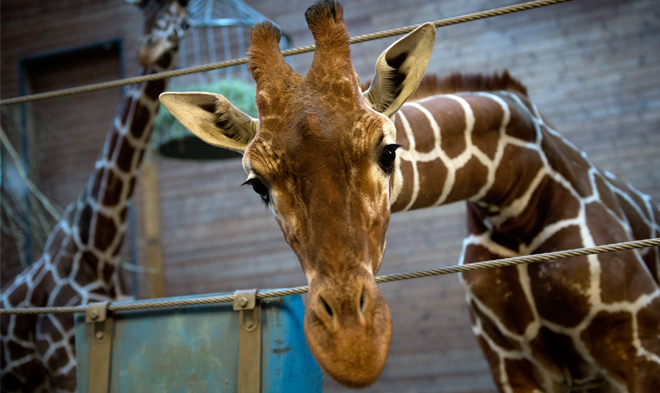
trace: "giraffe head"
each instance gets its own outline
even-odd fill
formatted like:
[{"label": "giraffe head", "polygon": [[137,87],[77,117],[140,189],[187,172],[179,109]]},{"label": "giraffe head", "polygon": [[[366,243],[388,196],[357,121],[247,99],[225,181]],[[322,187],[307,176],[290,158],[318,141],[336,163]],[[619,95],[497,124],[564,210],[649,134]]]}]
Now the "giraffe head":
[{"label": "giraffe head", "polygon": [[350,59],[350,46],[341,6],[335,2],[325,0],[307,9],[305,17],[315,40],[316,50],[310,70],[305,76],[298,75],[284,60],[278,46],[282,33],[268,21],[252,28],[249,68],[256,82],[256,97],[259,119],[253,119],[236,108],[220,95],[208,93],[165,93],[160,96],[162,104],[189,129],[206,142],[244,153],[243,166],[247,174],[247,182],[273,212],[287,240],[298,257],[310,287],[304,322],[305,332],[310,349],[321,366],[337,381],[351,387],[365,387],[376,380],[384,368],[391,339],[391,315],[374,278],[382,260],[390,214],[391,179],[397,147],[395,127],[390,118],[416,89],[429,60],[435,37],[435,28],[430,24],[422,26],[390,46],[379,58],[371,88],[363,94]]},{"label": "giraffe head", "polygon": [[[142,66],[147,67],[157,62],[162,59],[164,55],[169,53],[172,49],[176,49],[184,35],[184,31],[187,27],[186,19],[187,15],[185,8],[189,0],[125,0],[126,2],[138,5],[143,11],[145,15],[144,35],[139,43],[138,54],[138,60]],[[166,64],[163,68],[168,68],[170,64]]]}]

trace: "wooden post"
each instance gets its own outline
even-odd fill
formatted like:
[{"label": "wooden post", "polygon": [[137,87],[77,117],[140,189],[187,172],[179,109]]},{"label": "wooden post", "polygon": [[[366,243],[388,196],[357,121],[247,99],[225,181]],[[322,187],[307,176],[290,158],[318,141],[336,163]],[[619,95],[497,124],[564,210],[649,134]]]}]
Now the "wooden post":
[{"label": "wooden post", "polygon": [[144,216],[146,240],[147,242],[147,265],[150,271],[148,275],[149,279],[149,287],[148,298],[160,298],[164,296],[164,285],[163,258],[160,227],[160,214],[158,192],[157,167],[155,162],[149,158],[150,153],[147,151],[147,157],[143,165],[141,177],[143,192]]}]

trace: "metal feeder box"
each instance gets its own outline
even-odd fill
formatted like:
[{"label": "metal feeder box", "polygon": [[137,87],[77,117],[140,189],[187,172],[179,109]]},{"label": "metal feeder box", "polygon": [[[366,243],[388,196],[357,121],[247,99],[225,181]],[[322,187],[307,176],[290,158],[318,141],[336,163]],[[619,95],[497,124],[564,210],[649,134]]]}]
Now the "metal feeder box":
[{"label": "metal feeder box", "polygon": [[[322,372],[307,347],[303,332],[304,307],[300,295],[255,300],[256,291],[237,291],[233,303],[226,303],[108,312],[106,318],[106,303],[88,307],[86,314],[75,313],[78,393],[111,392],[226,392],[252,393],[261,392],[306,392],[313,393],[322,391]],[[191,299],[195,296],[168,299]]]}]

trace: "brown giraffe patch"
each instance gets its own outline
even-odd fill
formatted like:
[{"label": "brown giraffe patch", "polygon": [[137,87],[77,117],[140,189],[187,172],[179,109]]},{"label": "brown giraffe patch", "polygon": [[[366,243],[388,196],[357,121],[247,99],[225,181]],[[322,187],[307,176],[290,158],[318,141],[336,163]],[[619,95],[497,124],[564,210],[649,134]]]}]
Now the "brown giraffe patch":
[{"label": "brown giraffe patch", "polygon": [[119,155],[116,162],[118,168],[125,173],[129,173],[131,170],[134,155],[136,149],[131,144],[127,138],[123,138],[120,148]]},{"label": "brown giraffe patch", "polygon": [[[649,294],[656,290],[656,286],[650,276],[645,273],[641,263],[635,263],[638,259],[634,251],[620,251],[611,253],[602,254],[598,256],[601,268],[601,298],[604,303],[611,303],[623,301],[633,301],[643,294]],[[604,208],[599,203],[595,202],[586,206],[586,213],[588,228],[596,245],[628,241],[627,237],[616,220],[605,212]],[[598,216],[599,220],[591,219]]]},{"label": "brown giraffe patch", "polygon": [[[532,194],[526,207],[517,215],[506,221],[497,228],[500,231],[516,237],[525,244],[529,245],[542,230],[549,225],[567,219],[576,218],[580,211],[580,204],[578,200],[570,194],[558,183],[547,175],[542,180]],[[561,206],[561,209],[551,208],[555,206]]]},{"label": "brown giraffe patch", "polygon": [[487,228],[484,224],[483,217],[483,210],[478,206],[472,202],[468,202],[467,205],[468,214],[467,215],[467,227],[468,233],[473,234],[480,234],[486,232]]},{"label": "brown giraffe patch", "polygon": [[[536,175],[543,165],[538,153],[532,150],[512,145],[507,145],[504,149],[502,160],[495,173],[495,181],[493,187],[487,193],[484,200],[491,204],[502,207],[510,205],[514,200],[523,195]],[[527,163],[523,166],[518,164],[521,160]]]},{"label": "brown giraffe patch", "polygon": [[30,340],[34,336],[34,332],[36,323],[38,316],[36,315],[26,315],[24,316],[16,316],[15,321],[15,325],[14,334],[18,339],[23,340]]},{"label": "brown giraffe patch", "polygon": [[119,133],[119,131],[115,128],[113,128],[113,131],[107,136],[108,140],[106,140],[107,146],[107,154],[106,158],[109,160],[112,160],[112,156],[118,139]]},{"label": "brown giraffe patch", "polygon": [[63,347],[58,347],[54,352],[48,359],[47,364],[48,369],[54,371],[59,369],[67,365],[69,361],[69,358],[66,349]]},{"label": "brown giraffe patch", "polygon": [[[646,265],[657,284],[659,284],[660,276],[660,271],[658,271],[660,264],[657,263],[659,256],[658,247],[650,247],[647,255],[643,258]],[[655,233],[653,237],[656,237]]]},{"label": "brown giraffe patch", "polygon": [[90,223],[93,213],[92,207],[90,205],[86,205],[81,212],[78,223],[78,231],[80,238],[82,244],[88,244],[89,242]]},{"label": "brown giraffe patch", "polygon": [[535,377],[539,372],[528,359],[515,359],[507,358],[504,360],[505,366],[505,374],[506,372],[510,384],[513,391],[527,392],[542,391],[544,390],[538,382]]},{"label": "brown giraffe patch", "polygon": [[72,288],[70,284],[66,284],[61,286],[54,301],[54,304],[59,304],[68,306],[73,305],[80,302],[80,296],[78,292]]},{"label": "brown giraffe patch", "polygon": [[[429,124],[428,118],[416,107],[408,105],[402,107],[401,112],[406,118],[410,126],[411,130],[422,129],[427,129]],[[425,133],[419,132],[414,133],[415,150],[420,153],[428,153],[434,150],[435,146],[435,136],[430,132]]]},{"label": "brown giraffe patch", "polygon": [[10,356],[9,357],[10,361],[14,361],[19,359],[23,357],[23,347],[19,344],[12,340],[9,340],[7,344],[8,351]]},{"label": "brown giraffe patch", "polygon": [[48,250],[44,250],[45,253],[54,254],[57,249],[67,235],[63,230],[59,229],[54,233],[54,237]]},{"label": "brown giraffe patch", "polygon": [[108,176],[105,187],[104,197],[102,203],[107,206],[115,206],[119,203],[123,187],[123,181],[119,177],[115,175],[114,171],[110,170],[107,176]]},{"label": "brown giraffe patch", "polygon": [[620,381],[624,381],[626,375],[632,375],[632,366],[636,355],[636,351],[632,344],[633,337],[632,316],[629,312],[623,312],[609,313],[605,311],[601,311],[594,318],[589,326],[581,333],[580,337],[598,365],[606,369]]},{"label": "brown giraffe patch", "polygon": [[[533,295],[539,315],[548,321],[572,328],[577,325],[588,315],[590,308],[588,291],[590,287],[591,280],[589,264],[586,257],[575,257],[552,262],[528,265],[528,274]],[[547,240],[535,252],[542,253],[564,249],[580,248],[582,244],[579,226],[570,226],[559,231]]]},{"label": "brown giraffe patch", "polygon": [[136,103],[134,120],[131,125],[130,132],[135,138],[139,139],[143,136],[146,126],[150,120],[151,116],[151,112],[142,104],[140,102]]},{"label": "brown giraffe patch", "polygon": [[565,142],[553,134],[546,132],[541,143],[541,147],[551,167],[567,180],[581,197],[584,198],[591,196],[593,193],[591,182],[587,174],[591,167],[580,153],[572,149],[561,148],[565,146]]},{"label": "brown giraffe patch", "polygon": [[12,308],[17,306],[26,298],[28,291],[28,287],[27,282],[23,282],[23,283],[16,287],[16,288],[7,298],[9,304],[8,308]]},{"label": "brown giraffe patch", "polygon": [[638,332],[642,347],[643,347],[650,352],[660,356],[660,342],[659,338],[660,334],[660,297],[657,297],[643,308],[639,310],[637,314]]},{"label": "brown giraffe patch", "polygon": [[646,224],[637,209],[628,202],[628,200],[618,194],[616,196],[620,206],[622,209],[628,221],[631,228],[634,239],[638,240],[647,238],[649,234],[648,226]]},{"label": "brown giraffe patch", "polygon": [[584,361],[575,347],[571,337],[560,333],[554,332],[545,327],[541,327],[538,334],[530,343],[533,357],[541,361],[545,369],[551,369],[556,373],[563,373],[566,369],[573,379],[583,379],[589,376],[589,367]]},{"label": "brown giraffe patch", "polygon": [[70,257],[62,258],[60,252],[53,260],[52,264],[56,269],[58,277],[67,277],[71,274],[72,268],[72,261]]},{"label": "brown giraffe patch", "polygon": [[[122,126],[126,126],[128,118],[132,105],[133,101],[133,97],[131,96],[127,96],[129,97],[125,97],[122,103],[123,108],[121,118],[121,122]],[[112,144],[113,148],[113,149],[109,149],[109,151],[114,151],[114,146],[115,143]],[[115,137],[115,141],[116,143],[116,138]]]},{"label": "brown giraffe patch", "polygon": [[532,118],[526,114],[522,113],[518,105],[508,97],[502,97],[508,105],[510,112],[510,120],[505,131],[507,135],[520,140],[532,143],[536,143],[538,138]]},{"label": "brown giraffe patch", "polygon": [[599,174],[595,174],[595,183],[599,196],[601,203],[608,208],[620,219],[624,218],[623,212],[615,196],[608,186],[607,187],[606,180]]},{"label": "brown giraffe patch", "polygon": [[448,196],[447,197],[446,203],[461,200],[476,194],[487,181],[488,175],[488,168],[475,157],[471,157],[467,163],[461,168],[456,171],[456,179],[470,179],[470,182],[460,185],[455,183]]},{"label": "brown giraffe patch", "polygon": [[53,341],[60,341],[63,337],[61,333],[57,327],[53,323],[49,315],[44,315],[41,319],[41,326],[40,330],[44,332],[48,332],[48,333]]},{"label": "brown giraffe patch", "polygon": [[[166,81],[161,79],[162,80],[151,81],[153,82],[148,83],[145,89],[145,95],[150,99],[155,101],[162,92],[165,91]],[[165,58],[160,60],[166,60]]]},{"label": "brown giraffe patch", "polygon": [[97,271],[98,263],[99,263],[98,259],[95,254],[91,251],[84,251],[81,256],[80,263],[85,265],[85,266],[91,270]]},{"label": "brown giraffe patch", "polygon": [[56,285],[55,281],[53,277],[52,271],[46,272],[41,281],[34,289],[30,301],[31,305],[36,307],[45,306],[47,295]]},{"label": "brown giraffe patch", "polygon": [[498,388],[499,392],[504,391],[503,385],[501,383],[501,377],[499,373],[500,365],[500,358],[496,352],[491,348],[489,344],[481,335],[477,335],[477,340],[490,366],[490,369],[493,380]]},{"label": "brown giraffe patch", "polygon": [[516,350],[520,350],[521,348],[520,344],[514,340],[506,337],[502,334],[493,321],[485,314],[481,311],[475,302],[471,302],[470,309],[481,322],[482,329],[488,338],[489,337],[497,346],[507,351]]},{"label": "brown giraffe patch", "polygon": [[475,119],[471,141],[481,151],[485,153],[492,161],[495,157],[500,136],[499,132],[502,122],[504,116],[504,112],[499,104],[490,98],[476,96],[465,97],[472,107],[478,107],[479,116],[475,116]]},{"label": "brown giraffe patch", "polygon": [[115,269],[113,265],[109,263],[105,263],[102,270],[103,275],[104,279],[106,282],[109,281],[110,278]]},{"label": "brown giraffe patch", "polygon": [[[472,292],[487,308],[500,317],[503,324],[507,329],[516,334],[523,334],[526,328],[534,319],[531,308],[522,289],[517,268],[506,268],[490,269],[486,271],[474,271],[462,273]],[[484,261],[500,258],[479,245],[467,245],[465,252],[466,263]]]},{"label": "brown giraffe patch", "polygon": [[419,174],[419,187],[429,191],[418,195],[418,196],[412,208],[432,206],[437,201],[438,195],[441,195],[446,178],[447,173],[447,169],[441,160],[434,160],[427,162],[418,162],[417,167]]},{"label": "brown giraffe patch", "polygon": [[467,147],[464,133],[466,126],[464,111],[459,102],[449,98],[439,97],[423,104],[432,114],[440,128],[441,140],[440,147],[451,160],[460,155]]},{"label": "brown giraffe patch", "polygon": [[97,223],[94,242],[94,247],[99,250],[103,251],[107,250],[107,249],[114,240],[117,235],[118,229],[112,217],[108,217],[98,211],[97,216]]}]

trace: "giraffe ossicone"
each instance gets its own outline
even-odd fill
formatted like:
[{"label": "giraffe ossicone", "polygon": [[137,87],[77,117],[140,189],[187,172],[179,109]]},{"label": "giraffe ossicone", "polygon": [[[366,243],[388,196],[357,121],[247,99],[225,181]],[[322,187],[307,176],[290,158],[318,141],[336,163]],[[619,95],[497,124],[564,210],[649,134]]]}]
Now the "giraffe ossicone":
[{"label": "giraffe ossicone", "polygon": [[[123,281],[118,257],[127,227],[128,204],[132,196],[139,170],[151,137],[152,125],[159,107],[158,96],[166,88],[167,80],[157,80],[130,86],[126,89],[101,153],[94,167],[94,171],[76,201],[69,205],[47,239],[44,252],[40,259],[5,285],[0,304],[1,308],[71,306],[101,301],[112,301],[124,298]],[[1,315],[0,322],[1,387],[3,392],[76,392],[76,367],[74,322],[71,314],[47,314],[38,316],[12,315]],[[142,8],[145,15],[145,34],[152,38],[143,41],[140,50],[141,65],[137,73],[143,75],[165,71],[174,68],[179,43],[185,27],[185,0],[143,0],[135,2]]]},{"label": "giraffe ossicone", "polygon": [[[167,93],[160,96],[164,106],[194,133],[207,142],[244,153],[243,165],[251,185],[273,212],[289,244],[298,257],[310,287],[304,322],[308,345],[323,369],[339,382],[351,387],[365,387],[377,379],[385,364],[391,336],[391,315],[374,279],[382,259],[390,213],[463,201],[468,204],[468,235],[463,245],[462,263],[653,237],[660,235],[660,212],[647,196],[601,172],[583,154],[545,122],[527,96],[527,88],[506,73],[487,76],[422,77],[432,49],[435,30],[432,25],[422,26],[387,49],[377,62],[375,79],[363,95],[350,60],[350,47],[341,5],[325,0],[310,7],[305,15],[317,47],[309,73],[301,77],[285,63],[278,48],[279,30],[267,23],[253,27],[249,66],[257,85],[258,121],[241,113],[222,97],[207,93]],[[576,258],[552,263],[470,272],[463,275],[475,334],[486,356],[497,387],[502,392],[557,392],[594,388],[606,391],[648,392],[660,390],[660,252],[656,249],[633,251]]]}]

